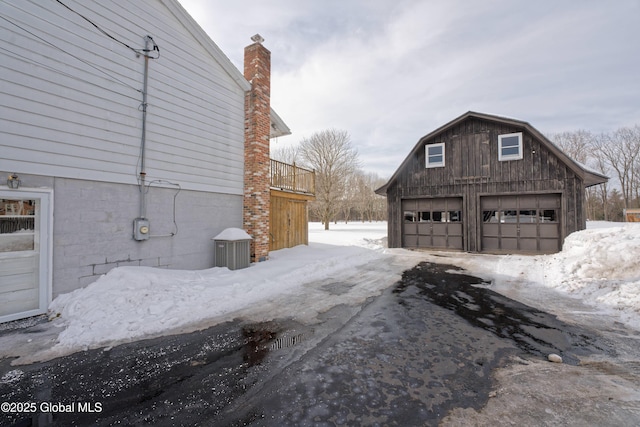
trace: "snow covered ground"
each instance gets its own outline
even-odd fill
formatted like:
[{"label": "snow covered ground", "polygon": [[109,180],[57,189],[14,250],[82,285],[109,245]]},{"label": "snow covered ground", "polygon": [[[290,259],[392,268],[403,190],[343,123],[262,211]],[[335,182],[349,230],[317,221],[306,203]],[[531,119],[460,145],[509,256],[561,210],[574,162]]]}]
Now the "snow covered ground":
[{"label": "snow covered ground", "polygon": [[[50,313],[61,330],[54,349],[61,353],[115,344],[192,326],[208,324],[231,319],[240,313],[258,309],[268,303],[273,307],[285,299],[294,297],[321,310],[344,301],[344,295],[323,298],[311,288],[319,283],[339,283],[341,278],[366,274],[373,266],[388,264],[400,259],[408,266],[427,260],[457,265],[491,282],[491,287],[508,294],[510,289],[526,289],[530,296],[551,288],[595,306],[605,315],[610,315],[634,328],[640,329],[640,224],[604,223],[599,222],[589,223],[588,229],[568,236],[562,253],[544,256],[486,255],[447,252],[443,253],[386,248],[386,223],[365,223],[333,224],[327,232],[317,223],[310,224],[309,245],[272,252],[269,261],[253,264],[249,268],[232,271],[220,267],[197,271],[166,270],[143,267],[123,267],[112,270],[87,287],[57,297],[50,305]],[[363,298],[377,294],[385,287],[393,285],[393,281],[362,280],[351,294]]]}]

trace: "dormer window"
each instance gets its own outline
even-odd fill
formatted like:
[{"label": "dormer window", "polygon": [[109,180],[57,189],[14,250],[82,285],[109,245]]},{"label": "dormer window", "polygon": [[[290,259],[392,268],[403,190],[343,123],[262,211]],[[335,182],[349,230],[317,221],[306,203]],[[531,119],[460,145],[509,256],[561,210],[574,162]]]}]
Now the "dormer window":
[{"label": "dormer window", "polygon": [[498,145],[499,161],[518,160],[523,158],[523,142],[522,133],[511,133],[511,134],[498,135]]},{"label": "dormer window", "polygon": [[426,168],[441,167],[445,167],[445,150],[444,143],[437,143],[433,144],[429,144],[425,146]]}]

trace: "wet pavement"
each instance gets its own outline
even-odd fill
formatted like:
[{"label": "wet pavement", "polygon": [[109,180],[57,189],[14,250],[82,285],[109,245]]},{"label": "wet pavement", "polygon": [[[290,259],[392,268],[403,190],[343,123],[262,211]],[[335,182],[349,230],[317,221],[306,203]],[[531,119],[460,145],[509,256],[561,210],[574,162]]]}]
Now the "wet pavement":
[{"label": "wet pavement", "polygon": [[[287,318],[258,324],[237,320],[194,333],[158,338],[109,348],[82,352],[47,362],[11,367],[9,359],[0,360],[0,401],[13,404],[0,413],[0,425],[48,426],[89,425],[195,425],[218,426],[263,425],[274,426],[321,425],[437,425],[453,408],[482,408],[489,398],[493,382],[492,371],[515,356],[543,359],[550,353],[560,354],[568,364],[577,364],[580,358],[593,353],[615,355],[610,343],[590,331],[561,322],[554,317],[487,290],[480,279],[464,275],[451,266],[422,263],[404,273],[401,282],[358,306],[339,305],[321,315],[315,324],[303,324]],[[322,289],[338,296],[351,284],[324,283]]]}]

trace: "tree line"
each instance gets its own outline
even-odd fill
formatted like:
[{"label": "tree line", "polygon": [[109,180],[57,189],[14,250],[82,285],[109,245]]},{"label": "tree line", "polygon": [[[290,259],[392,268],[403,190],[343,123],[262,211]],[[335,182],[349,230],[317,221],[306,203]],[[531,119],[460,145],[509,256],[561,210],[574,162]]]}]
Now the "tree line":
[{"label": "tree line", "polygon": [[586,200],[587,219],[593,220],[623,221],[623,210],[631,208],[640,208],[640,125],[632,127],[623,127],[611,132],[598,134],[585,130],[557,133],[546,135],[550,140],[575,160],[595,171],[603,174],[611,178],[609,182],[588,188],[586,192]]}]

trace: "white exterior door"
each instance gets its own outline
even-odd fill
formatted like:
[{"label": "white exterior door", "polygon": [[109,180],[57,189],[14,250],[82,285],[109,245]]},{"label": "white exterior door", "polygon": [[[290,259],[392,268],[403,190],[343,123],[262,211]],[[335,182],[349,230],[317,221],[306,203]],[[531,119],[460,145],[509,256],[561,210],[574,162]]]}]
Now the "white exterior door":
[{"label": "white exterior door", "polygon": [[52,211],[52,190],[33,190],[0,190],[0,323],[45,313],[51,300],[51,257]]}]

